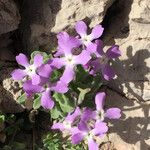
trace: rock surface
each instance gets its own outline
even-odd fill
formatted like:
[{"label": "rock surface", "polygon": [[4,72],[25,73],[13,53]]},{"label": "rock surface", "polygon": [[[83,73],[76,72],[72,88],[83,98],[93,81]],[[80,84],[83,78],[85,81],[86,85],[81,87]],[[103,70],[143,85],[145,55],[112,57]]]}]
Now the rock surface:
[{"label": "rock surface", "polygon": [[48,50],[51,48],[56,47],[56,38],[55,34],[63,30],[68,30],[72,29],[76,21],[81,20],[85,20],[89,22],[91,27],[97,24],[101,23],[109,6],[115,1],[113,0],[76,0],[77,1],[72,0],[66,1],[68,0],[47,0],[43,1],[39,0],[26,0],[23,5],[23,10],[21,13],[22,19],[23,17],[20,27],[20,32],[22,32],[23,45],[23,49],[29,50],[29,52],[33,51],[35,49]]},{"label": "rock surface", "polygon": [[0,99],[0,110],[1,110],[6,113],[15,113],[22,112],[24,111],[24,107],[17,103],[17,100],[20,95],[21,97],[22,92],[21,87],[21,83],[19,84],[18,82],[14,81],[13,80],[10,75],[12,71],[16,68],[15,63],[14,64],[12,63],[2,63],[1,61],[0,66],[0,94],[1,92]]},{"label": "rock surface", "polygon": [[15,2],[13,1],[15,0],[1,0],[0,3],[0,34],[3,34],[17,29],[18,27],[18,25],[20,21],[20,16],[18,8]]},{"label": "rock surface", "polygon": [[62,0],[61,4],[61,8],[57,14],[56,15],[55,24],[53,28],[52,27],[52,31],[56,32],[60,32],[60,31],[74,26],[75,22],[79,20],[85,20],[85,21],[90,23],[90,27],[92,27],[102,22],[104,17],[107,10],[111,5],[114,1],[115,0],[75,0],[77,1],[72,0],[68,1],[64,0]]},{"label": "rock surface", "polygon": [[150,100],[150,44],[150,10],[149,8],[150,4],[150,0],[142,0],[144,1],[136,0],[132,1],[132,0],[125,1],[121,0],[114,5],[113,5],[111,10],[108,12],[114,14],[114,16],[109,17],[109,24],[107,28],[104,36],[104,40],[107,46],[111,45],[115,43],[119,45],[122,55],[118,61],[114,62],[114,67],[119,78],[110,82],[109,86],[114,89],[125,94],[129,99],[136,99],[145,101]]},{"label": "rock surface", "polygon": [[[22,21],[20,25],[19,32],[18,30],[21,40],[22,38],[22,46],[23,50],[30,52],[39,49],[43,49],[44,46],[46,50],[47,49],[49,49],[49,44],[50,46],[51,40],[51,29],[54,23],[51,11],[51,1],[49,0],[43,0],[45,1],[37,0],[28,0],[24,1],[20,1],[20,5],[22,6],[22,11],[20,11],[22,19]],[[46,48],[47,45],[48,47],[48,48]]]}]

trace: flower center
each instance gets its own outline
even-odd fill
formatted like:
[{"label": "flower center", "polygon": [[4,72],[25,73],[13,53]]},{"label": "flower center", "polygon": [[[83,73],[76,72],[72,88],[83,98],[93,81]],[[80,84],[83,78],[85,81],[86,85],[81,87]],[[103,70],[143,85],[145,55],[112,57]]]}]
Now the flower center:
[{"label": "flower center", "polygon": [[63,123],[66,129],[70,129],[71,127],[71,123],[67,121],[64,121]]},{"label": "flower center", "polygon": [[26,71],[29,76],[35,74],[36,72],[36,67],[33,65],[31,65],[27,67],[26,70]]},{"label": "flower center", "polygon": [[74,64],[74,60],[72,55],[69,55],[65,56],[66,63],[69,64],[73,65]]},{"label": "flower center", "polygon": [[87,133],[85,133],[85,140],[88,142],[89,139],[93,139],[94,137],[94,133],[93,135],[92,131],[91,131]]},{"label": "flower center", "polygon": [[103,55],[100,59],[100,64],[104,65],[108,63],[109,59],[107,56]]},{"label": "flower center", "polygon": [[102,122],[104,119],[105,114],[104,110],[99,110],[101,111],[97,111],[97,119],[100,119]]},{"label": "flower center", "polygon": [[84,35],[84,37],[83,35],[81,39],[82,41],[85,45],[89,43],[90,41],[91,43],[91,39],[90,35]]}]

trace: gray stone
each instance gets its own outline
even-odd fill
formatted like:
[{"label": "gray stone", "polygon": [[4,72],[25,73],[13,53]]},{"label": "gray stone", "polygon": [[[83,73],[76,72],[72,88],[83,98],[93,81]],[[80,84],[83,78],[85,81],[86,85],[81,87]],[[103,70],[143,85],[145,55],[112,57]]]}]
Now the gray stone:
[{"label": "gray stone", "polygon": [[48,50],[51,42],[51,34],[50,36],[51,29],[54,23],[52,16],[51,9],[51,1],[49,0],[42,1],[40,0],[27,0],[23,2],[19,5],[22,5],[22,11],[21,13],[22,21],[20,25],[19,32],[20,36],[21,35],[23,47],[23,50],[26,51],[30,52],[38,49],[44,49]]},{"label": "gray stone", "polygon": [[113,6],[113,8],[111,11],[112,15],[115,11],[119,11],[113,16],[109,18],[109,24],[105,31],[104,40],[107,48],[114,43],[119,45],[122,53],[122,56],[113,63],[114,68],[117,74],[118,78],[110,82],[109,81],[109,86],[115,90],[119,92],[123,93],[130,99],[135,99],[147,101],[150,100],[150,31],[150,8],[149,10],[150,0],[129,0],[127,1],[121,0]]},{"label": "gray stone", "polygon": [[92,27],[102,22],[104,17],[107,10],[111,5],[114,1],[115,0],[75,0],[77,1],[72,0],[68,1],[66,0],[62,0],[61,4],[61,8],[57,14],[56,15],[56,19],[54,27],[52,29],[53,32],[59,32],[65,29],[69,28],[74,27],[75,22],[79,21],[80,20],[85,20],[85,21],[90,23],[90,27]]},{"label": "gray stone", "polygon": [[13,1],[15,0],[1,0],[0,3],[0,34],[8,33],[8,32],[16,30],[18,27],[19,22],[20,24],[20,18],[19,11],[15,2]]},{"label": "gray stone", "polygon": [[90,23],[90,27],[92,27],[97,24],[101,23],[109,6],[115,1],[113,0],[87,0],[89,1],[81,0],[75,0],[77,1],[72,0],[68,1],[69,0],[47,0],[43,1],[39,0],[28,0],[24,2],[22,15],[22,19],[20,31],[23,35],[22,40],[23,38],[23,43],[24,49],[29,51],[30,52],[36,49],[45,50],[50,50],[56,48],[56,33],[61,32],[59,31],[66,30],[71,31],[74,26],[75,22],[79,20],[85,20]]},{"label": "gray stone", "polygon": [[13,47],[13,40],[9,37],[11,37],[11,33],[9,32],[10,33],[0,35],[0,44],[1,42],[0,47],[0,61],[15,61],[15,55],[14,51],[15,51]]},{"label": "gray stone", "polygon": [[1,92],[0,99],[0,110],[6,113],[15,113],[22,112],[24,111],[24,107],[17,102],[17,100],[22,93],[23,95],[22,86],[20,82],[18,82],[14,81],[11,77],[11,72],[16,68],[14,63],[0,63],[0,75],[1,73],[0,80],[1,83],[0,88],[0,94]]}]

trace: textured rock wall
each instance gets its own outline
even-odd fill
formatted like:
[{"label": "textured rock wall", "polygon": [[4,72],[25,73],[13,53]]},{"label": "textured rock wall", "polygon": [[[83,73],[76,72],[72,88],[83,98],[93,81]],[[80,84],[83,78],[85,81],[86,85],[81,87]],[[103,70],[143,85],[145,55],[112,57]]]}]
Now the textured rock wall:
[{"label": "textured rock wall", "polygon": [[[109,86],[116,90],[124,93],[128,98],[132,99],[132,98],[146,101],[150,99],[150,82],[149,84],[150,78],[150,11],[149,7],[150,5],[150,1],[146,0],[144,1],[134,0],[135,1],[130,0],[126,1],[120,0],[115,6],[114,4],[115,10],[117,8],[120,11],[113,16],[108,19],[110,19],[110,23],[107,29],[104,39],[107,43],[111,44],[115,43],[119,45],[122,52],[122,57],[115,64],[116,72],[117,70],[118,79],[114,80],[115,81],[110,82]],[[114,11],[113,9],[112,12]]]},{"label": "textured rock wall", "polygon": [[11,0],[1,0],[0,3],[0,34],[6,33],[14,30],[18,28],[18,25],[20,21],[20,17],[19,10],[18,10],[15,2]]},{"label": "textured rock wall", "polygon": [[150,135],[150,124],[149,120],[150,114],[150,54],[150,0],[43,0],[45,1],[37,0],[0,0],[0,76],[1,74],[0,83],[1,96],[0,99],[0,108],[7,112],[10,110],[4,107],[8,105],[12,108],[11,112],[15,112],[15,110],[21,111],[25,110],[14,101],[21,94],[20,89],[20,85],[11,80],[9,74],[12,69],[16,67],[14,60],[15,54],[22,51],[25,53],[29,53],[33,50],[38,49],[46,51],[56,45],[56,41],[55,34],[62,30],[74,33],[73,28],[76,21],[83,20],[87,22],[92,27],[97,24],[102,24],[105,28],[103,38],[106,48],[115,43],[119,45],[122,53],[122,55],[117,61],[113,62],[113,65],[118,77],[114,80],[108,83],[106,90],[108,94],[108,105],[119,106],[123,111],[123,116],[121,120],[116,122],[112,122],[112,127],[106,139],[102,139],[107,143],[102,144],[102,149],[108,149],[108,145],[111,143],[111,147],[121,150],[127,149],[130,150],[148,150],[150,143],[149,139]]}]

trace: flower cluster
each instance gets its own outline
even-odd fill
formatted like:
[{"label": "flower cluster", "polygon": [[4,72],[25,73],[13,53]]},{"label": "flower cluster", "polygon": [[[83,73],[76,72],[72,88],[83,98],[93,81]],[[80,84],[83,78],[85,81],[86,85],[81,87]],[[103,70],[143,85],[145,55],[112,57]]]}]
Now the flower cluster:
[{"label": "flower cluster", "polygon": [[[76,81],[77,76],[76,75],[77,66],[81,65],[88,74],[94,78],[97,75],[101,74],[105,80],[109,80],[115,78],[115,73],[109,61],[118,57],[122,54],[121,53],[117,44],[109,48],[105,53],[103,50],[103,45],[102,41],[98,39],[103,33],[104,28],[100,25],[95,26],[92,30],[90,34],[87,34],[87,25],[82,21],[78,21],[75,26],[75,29],[78,35],[74,37],[65,32],[60,32],[57,36],[58,41],[58,45],[57,50],[53,57],[49,59],[45,62],[43,57],[40,53],[35,55],[34,56],[32,64],[24,54],[20,54],[16,56],[16,60],[19,65],[23,66],[23,69],[17,69],[13,71],[11,75],[14,80],[23,80],[23,90],[26,92],[27,96],[32,97],[36,94],[40,95],[40,102],[42,107],[46,109],[53,109],[55,105],[55,100],[53,96],[54,93],[60,93],[64,94],[69,92],[71,83]],[[107,132],[108,128],[106,123],[104,121],[105,117],[111,119],[118,119],[120,116],[120,109],[116,108],[111,108],[105,111],[103,109],[103,104],[105,97],[105,93],[97,93],[95,98],[96,110],[93,111],[92,109],[87,107],[82,110],[77,106],[76,107],[74,113],[69,113],[62,123],[57,123],[52,126],[52,129],[69,130],[71,134],[72,143],[77,144],[83,139],[87,139],[89,148],[91,150],[93,146],[95,150],[99,148],[98,147],[94,139],[95,135],[100,137]],[[60,77],[55,81],[51,80],[54,72],[60,70]]]},{"label": "flower cluster", "polygon": [[104,112],[103,105],[104,107],[104,102],[106,95],[104,92],[101,92],[97,93],[95,98],[96,110],[93,110],[89,108],[84,108],[82,111],[78,106],[73,113],[69,113],[62,123],[57,123],[53,124],[52,129],[58,129],[62,131],[69,131],[68,133],[70,134],[72,143],[74,144],[78,144],[83,140],[85,140],[88,144],[89,150],[98,150],[99,148],[98,144],[95,142],[95,138],[97,137],[101,137],[108,131],[108,127],[106,122],[104,122],[105,120],[105,118],[114,119],[119,119],[121,116],[121,110],[118,108],[110,108],[105,111]]}]

